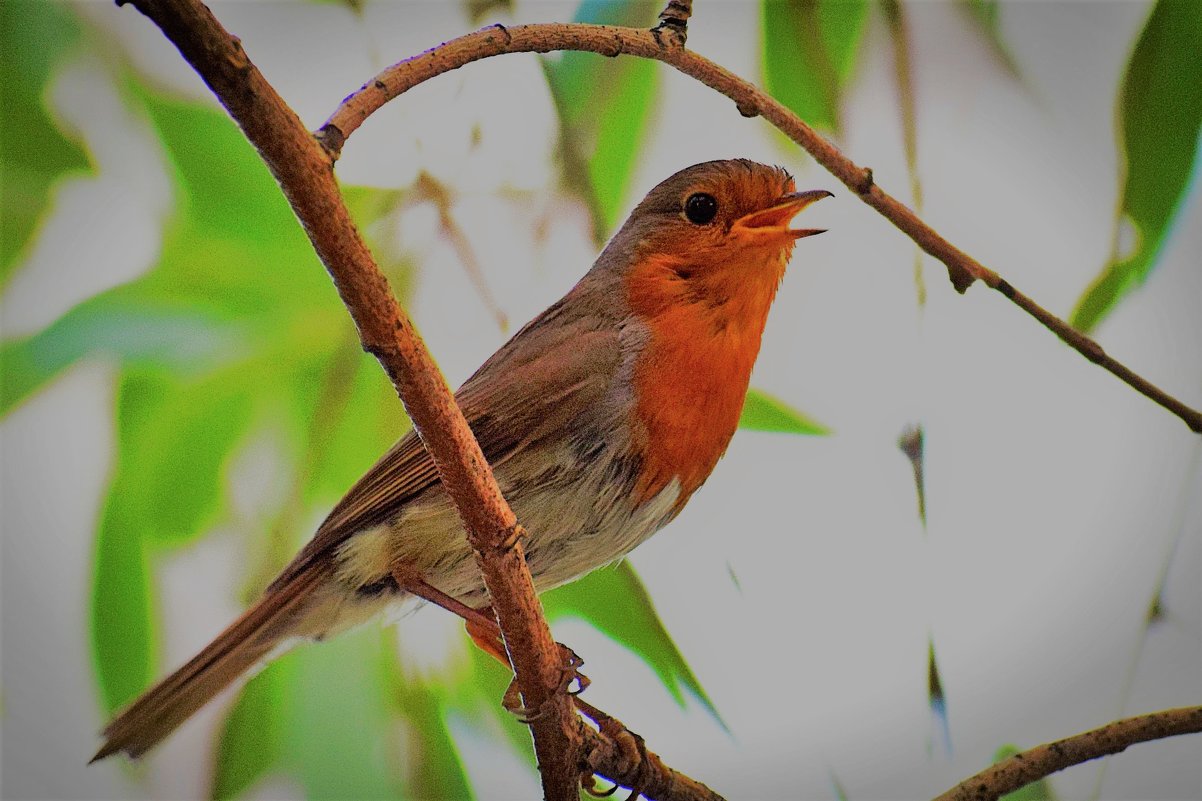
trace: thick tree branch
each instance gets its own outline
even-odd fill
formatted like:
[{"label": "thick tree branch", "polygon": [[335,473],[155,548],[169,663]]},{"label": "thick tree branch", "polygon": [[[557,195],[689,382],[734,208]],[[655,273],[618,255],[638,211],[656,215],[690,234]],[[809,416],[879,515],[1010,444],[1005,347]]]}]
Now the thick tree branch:
[{"label": "thick tree branch", "polygon": [[329,157],[244,52],[238,39],[227,32],[199,0],[133,0],[134,5],[159,26],[206,82],[257,149],[280,184],[357,325],[364,348],[379,359],[396,388],[415,427],[437,465],[442,483],[464,520],[505,639],[525,706],[541,711],[531,725],[546,799],[577,800],[583,725],[567,696],[557,691],[563,674],[560,654],[544,618],[523,555],[520,526],[502,496],[477,443],[442,376],[410,320],[400,308],[343,204]]},{"label": "thick tree branch", "polygon": [[1033,748],[1002,761],[963,782],[935,799],[935,801],[991,801],[1060,770],[1104,756],[1120,753],[1133,744],[1185,734],[1202,732],[1202,707],[1184,707],[1157,712],[1120,720],[1090,731]]},{"label": "thick tree branch", "polygon": [[[807,151],[821,165],[917,243],[921,249],[945,264],[954,287],[962,293],[977,279],[1002,294],[1090,360],[1182,419],[1194,431],[1202,434],[1202,413],[1176,399],[1105,353],[1101,346],[1040,306],[1001,277],[947,241],[908,208],[876,185],[870,169],[858,166],[782,104],[757,87],[684,46],[683,37],[662,35],[669,23],[663,22],[652,30],[574,23],[533,24],[510,27],[497,25],[454,39],[388,68],[343,101],[320,130],[317,136],[335,160],[345,141],[378,107],[428,79],[478,60],[507,53],[579,50],[608,56],[629,55],[663,61],[733,100],[743,116],[761,115]],[[671,3],[665,15],[679,4]]]}]

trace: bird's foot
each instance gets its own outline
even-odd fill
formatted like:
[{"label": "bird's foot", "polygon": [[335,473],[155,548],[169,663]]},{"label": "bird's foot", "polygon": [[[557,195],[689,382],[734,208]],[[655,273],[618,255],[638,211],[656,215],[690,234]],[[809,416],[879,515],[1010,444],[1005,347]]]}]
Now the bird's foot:
[{"label": "bird's foot", "polygon": [[516,678],[511,682],[502,699],[502,706],[521,722],[527,724],[537,721],[548,713],[555,696],[562,694],[577,696],[591,684],[591,679],[578,671],[585,661],[569,647],[561,643],[556,643],[563,658],[559,683],[555,686],[551,695],[540,705],[533,708],[525,706],[522,701],[521,694]]}]

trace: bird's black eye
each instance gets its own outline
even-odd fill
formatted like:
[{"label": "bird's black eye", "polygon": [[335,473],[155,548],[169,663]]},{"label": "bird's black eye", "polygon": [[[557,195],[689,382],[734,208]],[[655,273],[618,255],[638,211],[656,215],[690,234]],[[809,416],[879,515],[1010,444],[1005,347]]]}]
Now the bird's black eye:
[{"label": "bird's black eye", "polygon": [[696,193],[688,196],[684,207],[685,215],[690,222],[699,225],[709,224],[716,216],[718,209],[718,202],[712,195],[705,193]]}]

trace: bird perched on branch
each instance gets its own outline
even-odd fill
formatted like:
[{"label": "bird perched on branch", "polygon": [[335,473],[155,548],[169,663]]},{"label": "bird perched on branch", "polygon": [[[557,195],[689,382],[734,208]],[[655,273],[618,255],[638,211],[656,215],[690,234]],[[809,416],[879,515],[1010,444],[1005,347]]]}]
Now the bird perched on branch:
[{"label": "bird perched on branch", "polygon": [[[741,159],[701,163],[680,171],[649,191],[576,287],[509,339],[455,395],[527,537],[524,550],[537,590],[553,588],[619,559],[675,517],[712,471],[735,432],[770,307],[797,239],[822,231],[789,227],[795,214],[830,193],[823,190],[797,192],[787,171]],[[239,676],[296,638],[320,639],[347,629],[415,595],[432,599],[431,592],[471,609],[487,608],[487,594],[456,509],[440,484],[435,465],[413,431],[393,446],[344,496],[308,543],[267,589],[261,599],[188,663],[145,693],[108,725],[96,760],[120,751],[136,758],[155,745]]]}]

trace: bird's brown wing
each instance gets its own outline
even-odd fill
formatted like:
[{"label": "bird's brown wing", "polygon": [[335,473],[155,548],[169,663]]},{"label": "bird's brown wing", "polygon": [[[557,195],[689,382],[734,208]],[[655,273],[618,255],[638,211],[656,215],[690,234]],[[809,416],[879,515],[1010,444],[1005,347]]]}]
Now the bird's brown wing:
[{"label": "bird's brown wing", "polygon": [[[576,425],[591,417],[616,373],[621,359],[617,327],[593,323],[589,319],[562,320],[558,303],[524,328],[486,362],[456,393],[456,398],[480,444],[483,453],[494,468],[520,450],[538,441],[559,436],[565,426]],[[405,504],[439,481],[435,466],[415,432],[407,433],[355,484],[329,514],[312,539],[273,583],[273,588],[305,570],[307,566],[330,555],[353,534],[395,518]]]}]

